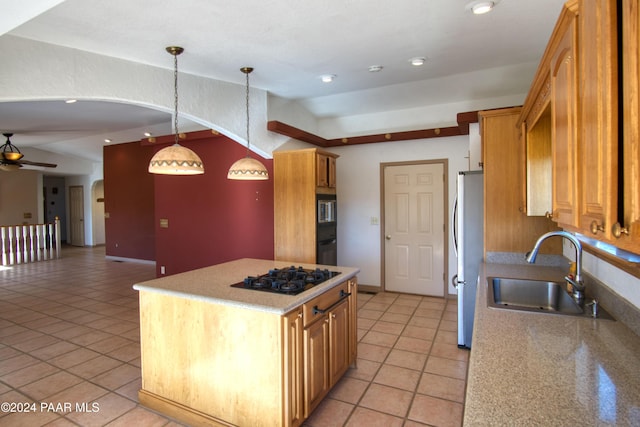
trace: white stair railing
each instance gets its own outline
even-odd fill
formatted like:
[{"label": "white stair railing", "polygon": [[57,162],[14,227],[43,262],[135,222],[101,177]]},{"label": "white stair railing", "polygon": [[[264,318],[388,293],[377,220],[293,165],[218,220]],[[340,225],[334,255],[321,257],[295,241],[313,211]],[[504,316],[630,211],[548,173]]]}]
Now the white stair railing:
[{"label": "white stair railing", "polygon": [[0,247],[3,266],[33,262],[51,259],[60,257],[60,219],[56,217],[54,223],[20,225],[0,226]]}]

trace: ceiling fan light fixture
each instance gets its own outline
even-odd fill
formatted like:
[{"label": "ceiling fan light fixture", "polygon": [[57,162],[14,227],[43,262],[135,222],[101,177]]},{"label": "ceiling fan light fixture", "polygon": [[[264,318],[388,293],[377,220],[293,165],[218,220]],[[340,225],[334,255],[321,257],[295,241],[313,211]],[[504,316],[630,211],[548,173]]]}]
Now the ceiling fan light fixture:
[{"label": "ceiling fan light fixture", "polygon": [[250,157],[249,111],[249,75],[254,69],[250,67],[243,67],[239,70],[246,75],[246,94],[245,98],[246,102],[246,127],[247,149],[246,157],[234,162],[228,171],[227,178],[233,180],[269,180],[268,172],[265,166],[259,161]]},{"label": "ceiling fan light fixture", "polygon": [[2,156],[5,160],[13,162],[20,160],[24,156],[16,146],[11,143],[10,139],[13,135],[13,133],[2,133],[6,137],[6,141],[4,145],[0,146],[0,151]]},{"label": "ceiling fan light fixture", "polygon": [[204,173],[204,169],[203,162],[197,154],[188,148],[184,147],[179,144],[178,116],[178,71],[177,56],[181,54],[185,49],[175,46],[170,46],[166,48],[167,52],[174,56],[174,129],[175,141],[173,145],[159,150],[152,158],[148,167],[148,171],[153,174],[172,175],[196,175]]}]

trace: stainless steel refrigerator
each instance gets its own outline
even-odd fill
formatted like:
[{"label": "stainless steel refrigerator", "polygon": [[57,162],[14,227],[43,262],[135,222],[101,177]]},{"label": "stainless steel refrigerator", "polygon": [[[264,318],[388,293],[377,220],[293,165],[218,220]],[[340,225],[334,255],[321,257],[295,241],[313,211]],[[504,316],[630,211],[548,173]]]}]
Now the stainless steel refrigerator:
[{"label": "stainless steel refrigerator", "polygon": [[467,172],[459,172],[457,179],[457,193],[453,211],[453,243],[457,258],[457,274],[452,278],[453,285],[457,288],[458,308],[458,347],[465,348],[471,348],[477,285],[480,264],[483,258],[484,221],[483,190],[483,171],[469,171]]}]

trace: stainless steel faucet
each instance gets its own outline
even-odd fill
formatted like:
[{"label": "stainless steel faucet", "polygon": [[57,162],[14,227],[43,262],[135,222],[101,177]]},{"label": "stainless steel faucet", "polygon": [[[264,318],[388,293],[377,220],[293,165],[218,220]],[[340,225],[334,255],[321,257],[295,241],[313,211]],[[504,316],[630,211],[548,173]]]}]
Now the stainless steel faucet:
[{"label": "stainless steel faucet", "polygon": [[535,244],[534,248],[526,256],[526,261],[529,263],[534,263],[536,259],[539,249],[543,241],[550,237],[557,236],[563,237],[570,241],[575,246],[576,270],[575,279],[565,275],[565,280],[572,284],[572,296],[577,302],[582,303],[584,298],[584,294],[585,286],[582,280],[582,247],[580,241],[573,235],[565,231],[553,231],[545,234],[540,237]]}]

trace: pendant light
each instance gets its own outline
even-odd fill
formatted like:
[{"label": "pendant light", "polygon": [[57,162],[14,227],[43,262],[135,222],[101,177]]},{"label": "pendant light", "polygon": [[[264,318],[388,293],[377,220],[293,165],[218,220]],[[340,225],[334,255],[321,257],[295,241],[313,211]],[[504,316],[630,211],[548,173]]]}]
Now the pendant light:
[{"label": "pendant light", "polygon": [[265,166],[259,161],[251,157],[250,156],[249,120],[249,75],[254,69],[250,67],[244,67],[239,70],[246,75],[246,126],[247,148],[247,153],[245,157],[235,162],[230,168],[228,172],[227,178],[235,180],[268,180],[268,172]]},{"label": "pendant light", "polygon": [[184,147],[179,144],[178,118],[178,69],[177,56],[183,52],[183,48],[174,46],[166,47],[167,52],[174,56],[174,125],[175,141],[173,145],[162,149],[154,155],[149,164],[148,171],[155,174],[174,175],[189,175],[204,174],[204,169],[202,161],[197,154],[188,148]]}]

